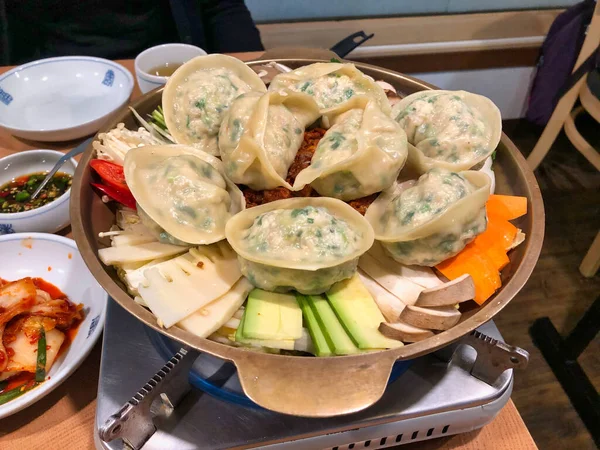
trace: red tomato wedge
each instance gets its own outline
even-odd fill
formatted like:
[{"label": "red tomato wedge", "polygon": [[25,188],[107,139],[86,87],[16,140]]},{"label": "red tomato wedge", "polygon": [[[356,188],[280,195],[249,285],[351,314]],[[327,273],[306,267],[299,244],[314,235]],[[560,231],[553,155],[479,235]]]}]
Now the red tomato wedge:
[{"label": "red tomato wedge", "polygon": [[124,190],[115,189],[111,186],[103,184],[95,183],[91,183],[91,185],[112,199],[132,209],[136,210],[136,203],[135,199],[131,193],[128,189]]},{"label": "red tomato wedge", "polygon": [[117,190],[124,191],[129,191],[125,179],[123,166],[116,164],[112,162],[98,159],[93,159],[90,163],[91,168],[97,173],[105,184]]}]

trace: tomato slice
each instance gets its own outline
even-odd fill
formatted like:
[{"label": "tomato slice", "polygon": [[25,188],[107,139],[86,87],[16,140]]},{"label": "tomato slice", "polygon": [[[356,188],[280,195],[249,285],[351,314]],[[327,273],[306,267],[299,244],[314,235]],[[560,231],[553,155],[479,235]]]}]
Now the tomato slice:
[{"label": "tomato slice", "polygon": [[131,193],[128,189],[122,190],[116,189],[109,185],[102,184],[96,183],[91,183],[91,185],[112,199],[132,209],[136,210],[136,203],[135,199]]},{"label": "tomato slice", "polygon": [[98,173],[104,184],[108,185],[115,189],[122,191],[129,190],[126,183],[123,166],[116,164],[112,162],[98,159],[90,160],[90,165],[94,171]]}]

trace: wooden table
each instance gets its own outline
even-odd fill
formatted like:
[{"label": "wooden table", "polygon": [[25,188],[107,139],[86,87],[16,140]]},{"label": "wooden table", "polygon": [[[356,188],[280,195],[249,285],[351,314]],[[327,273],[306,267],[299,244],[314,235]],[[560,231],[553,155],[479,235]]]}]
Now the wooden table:
[{"label": "wooden table", "polygon": [[[10,417],[0,420],[0,450],[44,450],[58,448],[63,450],[76,449],[94,449],[93,436],[95,410],[101,351],[100,341],[81,366],[67,381],[41,400],[28,408]],[[492,423],[480,430],[439,439],[402,446],[398,449],[409,450],[421,449],[430,450],[533,450],[537,448],[511,399]],[[68,151],[81,141],[62,143],[39,143],[21,140],[0,129],[0,158],[22,150],[37,148],[49,148]],[[133,60],[118,61],[134,74]],[[254,53],[235,55],[244,60],[252,59],[260,54]],[[142,95],[136,84],[131,98]],[[0,67],[0,74],[10,69],[9,67]],[[67,229],[60,233],[69,236],[71,231]]]}]

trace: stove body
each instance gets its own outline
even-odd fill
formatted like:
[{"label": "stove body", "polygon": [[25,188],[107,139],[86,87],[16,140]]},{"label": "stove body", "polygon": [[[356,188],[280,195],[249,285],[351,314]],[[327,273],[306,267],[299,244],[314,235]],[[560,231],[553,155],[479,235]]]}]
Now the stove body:
[{"label": "stove body", "polygon": [[[475,430],[490,422],[507,402],[512,391],[513,370],[506,370],[491,386],[469,374],[478,353],[468,345],[459,345],[449,363],[432,354],[416,359],[398,379],[390,384],[382,399],[368,409],[351,415],[324,419],[299,418],[222,400],[197,389],[192,389],[167,418],[158,414],[154,419],[157,431],[144,446],[144,450],[250,448],[285,449],[293,450],[324,449],[382,448]],[[96,416],[96,444],[98,449],[114,450],[123,448],[123,441],[119,439],[107,443],[100,440],[97,430],[151,378],[166,360],[153,341],[152,331],[111,300],[109,304],[105,329]],[[220,375],[224,389],[239,390],[239,382],[230,364],[224,363]],[[479,328],[482,333],[497,339],[502,338],[492,321]]]}]

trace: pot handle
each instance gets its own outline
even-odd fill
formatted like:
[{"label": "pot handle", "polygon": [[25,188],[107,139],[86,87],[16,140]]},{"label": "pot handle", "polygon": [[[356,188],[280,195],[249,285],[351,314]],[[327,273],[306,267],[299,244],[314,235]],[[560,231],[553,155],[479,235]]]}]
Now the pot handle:
[{"label": "pot handle", "polygon": [[257,404],[267,409],[285,414],[308,417],[328,417],[353,413],[365,409],[379,400],[385,391],[395,358],[382,352],[364,354],[355,356],[329,358],[307,357],[287,357],[248,351],[234,359],[241,385],[247,396]]},{"label": "pot handle", "polygon": [[331,51],[337,54],[340,58],[344,58],[351,52],[356,48],[361,45],[368,40],[374,37],[374,34],[367,35],[364,31],[359,31],[348,36],[337,43],[330,48]]}]

